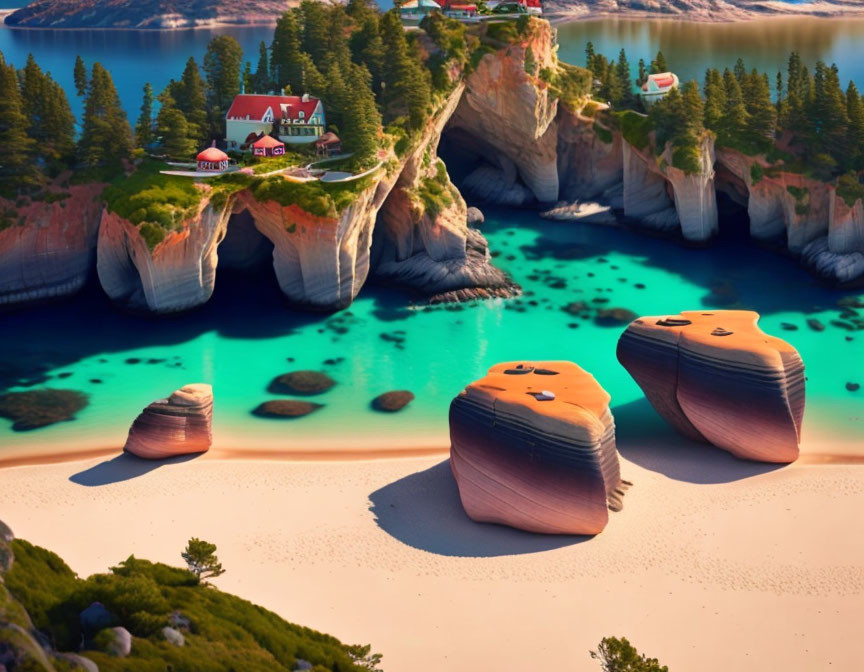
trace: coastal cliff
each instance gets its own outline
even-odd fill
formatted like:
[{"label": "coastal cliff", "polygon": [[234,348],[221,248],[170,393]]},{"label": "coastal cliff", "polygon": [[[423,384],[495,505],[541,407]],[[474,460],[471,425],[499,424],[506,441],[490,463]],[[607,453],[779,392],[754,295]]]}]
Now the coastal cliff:
[{"label": "coastal cliff", "polygon": [[211,205],[209,199],[203,198],[195,216],[184,220],[176,230],[169,231],[152,249],[138,227],[119,215],[106,209],[103,213],[99,229],[97,255],[97,270],[100,283],[107,295],[116,303],[126,309],[137,312],[169,313],[187,310],[202,304],[208,300],[214,288],[218,244],[225,235],[231,206],[225,204],[218,208]]},{"label": "coastal cliff", "polygon": [[102,206],[99,197],[102,185],[92,185],[72,186],[63,191],[53,191],[43,194],[41,200],[25,199],[21,202],[0,200],[0,308],[67,296],[81,289],[93,267]]}]

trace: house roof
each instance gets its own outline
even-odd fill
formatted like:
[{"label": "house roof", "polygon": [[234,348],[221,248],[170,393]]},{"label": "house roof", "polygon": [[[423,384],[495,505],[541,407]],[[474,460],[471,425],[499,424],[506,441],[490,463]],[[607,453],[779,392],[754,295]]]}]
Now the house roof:
[{"label": "house roof", "polygon": [[229,158],[227,154],[215,147],[208,147],[197,155],[197,161],[204,161],[216,163],[227,160]]},{"label": "house roof", "polygon": [[478,7],[474,4],[452,4],[447,8],[451,11],[476,11]]},{"label": "house roof", "polygon": [[663,73],[657,73],[649,75],[648,81],[643,84],[642,89],[644,91],[648,91],[649,83],[653,81],[656,86],[660,89],[671,87],[676,83],[677,78],[672,72],[665,72]]},{"label": "house roof", "polygon": [[442,7],[434,0],[410,0],[401,5],[399,9],[405,10],[409,10],[421,8],[435,9],[439,9]]},{"label": "house roof", "polygon": [[253,143],[253,147],[258,148],[271,148],[279,146],[283,146],[285,144],[268,135],[264,135]]},{"label": "house roof", "polygon": [[274,118],[284,118],[295,120],[300,118],[299,112],[304,112],[303,118],[307,119],[314,113],[319,102],[318,98],[308,96],[305,102],[301,96],[289,96],[246,94],[236,96],[226,116],[229,119],[240,119],[261,120],[265,115],[268,109],[272,110]]}]

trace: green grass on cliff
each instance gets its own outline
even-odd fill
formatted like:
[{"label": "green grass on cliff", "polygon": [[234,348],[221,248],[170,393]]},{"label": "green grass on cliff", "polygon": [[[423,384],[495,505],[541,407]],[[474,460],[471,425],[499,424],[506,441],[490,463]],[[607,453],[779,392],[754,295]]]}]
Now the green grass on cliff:
[{"label": "green grass on cliff", "polygon": [[453,193],[455,189],[450,182],[444,163],[439,158],[436,165],[436,171],[434,177],[425,177],[420,180],[414,195],[422,206],[424,212],[433,218],[452,205],[456,197]]},{"label": "green grass on cliff", "polygon": [[[115,624],[127,628],[133,635],[132,652],[128,658],[114,658],[100,651],[86,650],[81,652],[97,664],[101,672],[164,672],[167,668],[178,671],[223,672],[241,670],[252,672],[285,672],[295,669],[298,658],[313,662],[315,672],[360,672],[364,669],[353,662],[347,647],[333,637],[287,622],[275,614],[240,598],[199,584],[196,576],[186,570],[130,557],[109,572],[79,579],[57,555],[20,539],[12,542],[16,562],[4,578],[7,591],[21,604],[13,607],[0,582],[0,616],[27,625],[21,606],[29,613],[34,626],[47,635],[54,650],[77,651],[81,640],[79,613],[95,601],[101,602],[115,618]],[[161,636],[161,628],[169,624],[175,612],[190,622],[188,628],[181,628],[186,644],[181,648],[169,643]]]},{"label": "green grass on cliff", "polygon": [[858,176],[854,173],[848,173],[839,177],[837,181],[836,192],[837,196],[843,199],[848,207],[853,207],[856,201],[860,199],[864,199],[864,185],[862,185]]},{"label": "green grass on cliff", "polygon": [[274,201],[283,206],[294,205],[317,217],[335,218],[339,216],[352,204],[359,194],[373,184],[375,174],[354,181],[343,183],[329,183],[317,181],[302,183],[290,182],[279,175],[254,181],[251,187],[252,195],[259,201]]},{"label": "green grass on cliff", "polygon": [[151,250],[162,240],[169,231],[180,229],[184,220],[195,215],[204,194],[189,178],[165,175],[158,172],[166,166],[156,161],[145,161],[132,175],[116,177],[105,190],[102,197],[108,210],[135,224]]},{"label": "green grass on cliff", "polygon": [[624,139],[631,145],[641,150],[646,149],[650,144],[650,134],[653,128],[650,118],[631,110],[626,110],[613,113],[613,118],[616,119]]}]

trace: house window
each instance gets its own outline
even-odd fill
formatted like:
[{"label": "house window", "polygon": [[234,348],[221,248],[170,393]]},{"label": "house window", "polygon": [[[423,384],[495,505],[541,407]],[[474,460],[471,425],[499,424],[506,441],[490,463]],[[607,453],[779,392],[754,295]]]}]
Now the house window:
[{"label": "house window", "polygon": [[305,112],[301,110],[300,112],[299,110],[299,119],[301,119],[301,120],[305,118]]}]

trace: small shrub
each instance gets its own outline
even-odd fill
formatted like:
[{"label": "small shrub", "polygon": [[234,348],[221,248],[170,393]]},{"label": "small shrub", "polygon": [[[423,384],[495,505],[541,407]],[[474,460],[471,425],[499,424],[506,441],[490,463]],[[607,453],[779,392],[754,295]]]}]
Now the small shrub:
[{"label": "small shrub", "polygon": [[750,170],[751,183],[754,185],[758,184],[764,176],[764,168],[760,163],[756,162],[751,165]]},{"label": "small shrub", "polygon": [[850,208],[854,206],[857,200],[864,199],[864,185],[862,185],[859,178],[854,172],[850,172],[839,177],[837,181],[836,193]]},{"label": "small shrub", "polygon": [[646,149],[650,144],[650,134],[652,130],[652,124],[650,118],[630,110],[618,112],[612,113],[618,121],[622,135],[627,142],[637,149]]},{"label": "small shrub", "polygon": [[595,133],[601,141],[607,144],[612,144],[613,140],[613,136],[612,132],[608,129],[600,125],[596,120],[593,125],[593,129]]}]

